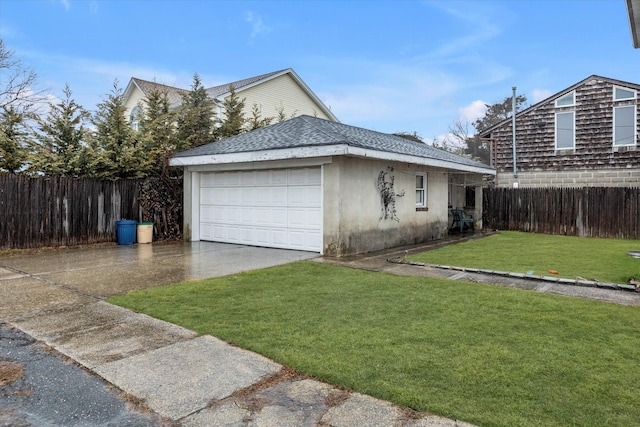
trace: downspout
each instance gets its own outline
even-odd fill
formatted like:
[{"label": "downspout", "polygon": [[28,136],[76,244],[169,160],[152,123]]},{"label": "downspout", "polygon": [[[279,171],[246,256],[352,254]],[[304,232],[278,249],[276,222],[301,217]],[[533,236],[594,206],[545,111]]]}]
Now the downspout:
[{"label": "downspout", "polygon": [[517,178],[517,171],[516,148],[516,88],[515,86],[511,88],[513,92],[512,97],[512,136],[513,140],[512,144],[513,154],[513,172],[514,178]]}]

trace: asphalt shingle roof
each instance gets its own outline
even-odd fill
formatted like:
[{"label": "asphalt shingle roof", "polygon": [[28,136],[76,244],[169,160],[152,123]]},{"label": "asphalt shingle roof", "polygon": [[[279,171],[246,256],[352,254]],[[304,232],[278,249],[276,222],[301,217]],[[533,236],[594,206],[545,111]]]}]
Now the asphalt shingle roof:
[{"label": "asphalt shingle roof", "polygon": [[189,91],[178,88],[157,83],[133,77],[132,79],[142,91],[146,97],[154,90],[158,90],[162,93],[166,93],[170,105],[177,104],[181,103],[182,99],[182,95],[187,93]]},{"label": "asphalt shingle roof", "polygon": [[175,154],[173,158],[186,157],[219,155],[307,147],[329,146],[343,144],[364,149],[419,157],[444,161],[469,166],[491,169],[486,165],[469,159],[434,147],[425,143],[418,142],[402,137],[330,121],[305,115],[216,142],[211,143]]}]

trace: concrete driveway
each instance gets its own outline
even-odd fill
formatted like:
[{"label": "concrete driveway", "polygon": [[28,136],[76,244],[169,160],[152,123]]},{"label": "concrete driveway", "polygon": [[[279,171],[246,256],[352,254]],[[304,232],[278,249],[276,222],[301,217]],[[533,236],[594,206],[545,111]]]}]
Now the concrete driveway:
[{"label": "concrete driveway", "polygon": [[[258,354],[236,347],[209,335],[199,336],[193,331],[106,303],[103,298],[132,290],[191,280],[227,275],[317,257],[315,253],[201,242],[94,247],[41,252],[36,254],[0,257],[0,340],[7,345],[0,346],[0,374],[3,367],[24,369],[24,376],[5,386],[0,376],[0,425],[60,425],[59,421],[73,419],[69,425],[162,425],[202,427],[207,426],[276,426],[320,425],[347,426],[472,426],[466,423],[415,411],[306,377]],[[46,354],[48,345],[103,379],[88,386],[79,373],[56,375],[61,371],[54,362],[47,361],[48,376],[43,379],[41,366],[27,363],[32,357],[31,348],[21,349],[21,341],[40,346]],[[53,399],[54,411],[50,406],[36,405],[28,396],[41,396],[55,389],[54,396],[67,396],[66,390],[79,390],[83,387],[91,398],[95,412],[74,404],[78,399]],[[126,411],[102,390],[109,383],[116,387],[127,401],[136,401],[135,409]]]},{"label": "concrete driveway", "polygon": [[217,277],[317,257],[317,253],[245,246],[208,242],[170,242],[157,244],[120,245],[98,246],[46,251],[34,254],[0,257],[0,292],[3,296],[0,306],[0,319],[17,315],[27,315],[31,312],[85,302],[89,299],[101,299],[133,290],[205,278]]}]

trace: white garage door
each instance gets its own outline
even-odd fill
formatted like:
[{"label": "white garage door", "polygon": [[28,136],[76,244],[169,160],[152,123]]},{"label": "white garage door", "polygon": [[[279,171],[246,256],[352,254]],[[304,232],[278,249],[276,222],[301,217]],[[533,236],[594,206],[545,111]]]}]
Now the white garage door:
[{"label": "white garage door", "polygon": [[321,232],[322,217],[321,206],[321,171],[319,166],[312,168],[260,170],[203,173],[201,177],[200,200],[200,240],[213,241],[320,252],[322,243]]}]

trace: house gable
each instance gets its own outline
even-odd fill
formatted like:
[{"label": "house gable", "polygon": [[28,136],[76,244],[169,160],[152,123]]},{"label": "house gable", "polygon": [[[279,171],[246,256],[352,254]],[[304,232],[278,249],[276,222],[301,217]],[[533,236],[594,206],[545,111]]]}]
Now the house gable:
[{"label": "house gable", "polygon": [[[229,87],[233,85],[235,91],[240,98],[246,98],[245,105],[245,117],[251,117],[253,103],[261,107],[262,117],[276,117],[281,108],[288,117],[295,115],[309,114],[335,121],[339,121],[331,111],[311,90],[297,75],[293,70],[289,68],[268,73],[208,88],[206,92],[219,109],[213,112],[219,116],[223,113],[222,105],[224,99],[230,95]],[[124,97],[126,109],[125,115],[129,119],[132,109],[140,103],[144,103],[149,93],[154,89],[162,91],[168,95],[169,104],[171,109],[179,107],[182,101],[182,96],[189,91],[132,77],[124,93]]]},{"label": "house gable", "polygon": [[[640,163],[640,151],[636,150],[638,128],[639,124],[637,114],[638,97],[623,96],[614,98],[614,93],[630,94],[640,90],[640,85],[598,76],[592,76],[516,114],[516,161],[518,174],[530,172],[561,172],[590,170],[623,169],[635,167]],[[507,119],[480,133],[481,138],[491,139],[494,149],[493,161],[499,176],[513,171],[512,120]],[[614,138],[614,128],[627,139]],[[626,126],[631,120],[633,129]]]}]

